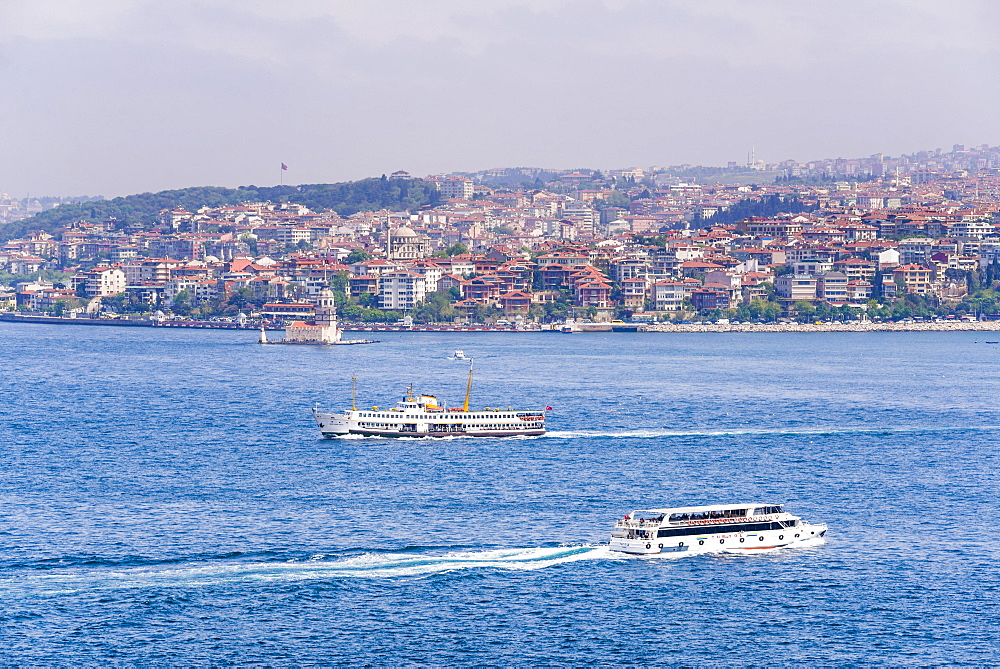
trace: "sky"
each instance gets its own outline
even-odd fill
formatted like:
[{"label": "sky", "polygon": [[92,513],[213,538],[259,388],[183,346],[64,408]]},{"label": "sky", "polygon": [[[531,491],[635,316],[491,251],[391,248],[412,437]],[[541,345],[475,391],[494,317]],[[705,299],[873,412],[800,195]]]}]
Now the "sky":
[{"label": "sky", "polygon": [[16,196],[118,195],[191,186],[337,182],[405,170],[416,176],[514,166],[604,169],[745,161],[751,148],[766,162],[909,153],[954,145],[1000,144],[1000,39],[1000,3],[990,0],[494,0],[0,0],[0,191]]}]

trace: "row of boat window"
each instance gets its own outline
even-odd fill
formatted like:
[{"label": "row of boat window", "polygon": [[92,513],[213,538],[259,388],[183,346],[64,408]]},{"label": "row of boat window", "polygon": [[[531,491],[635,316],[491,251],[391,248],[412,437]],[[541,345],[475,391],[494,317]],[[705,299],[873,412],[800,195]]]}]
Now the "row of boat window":
[{"label": "row of boat window", "polygon": [[[674,522],[692,520],[723,519],[730,518],[742,518],[747,516],[748,509],[744,508],[735,509],[699,512],[695,513],[677,513],[673,514],[669,517],[669,521]],[[780,504],[779,506],[767,506],[754,508],[751,515],[759,515],[776,514],[782,512]]]},{"label": "row of boat window", "polygon": [[[403,419],[404,415],[365,412],[361,412],[358,417],[365,418],[376,418]],[[455,418],[466,420],[473,419],[493,419],[500,417],[508,418],[511,416],[498,416],[497,414],[469,415],[464,414],[459,416],[455,416]],[[440,419],[440,414],[420,414],[423,416],[425,415],[430,418]],[[542,420],[542,416],[532,417],[538,420]]]},{"label": "row of boat window", "polygon": [[[428,431],[433,432],[461,431],[469,427],[474,427],[478,429],[507,430],[518,430],[526,427],[522,424],[510,424],[500,425],[496,424],[486,425],[466,426],[462,424],[443,424],[439,425],[431,425]],[[371,428],[394,429],[403,432],[416,432],[416,424],[394,424],[369,422],[362,422],[358,425],[363,428]]]},{"label": "row of boat window", "polygon": [[738,523],[705,527],[694,526],[672,529],[661,529],[656,533],[658,538],[667,537],[739,532],[756,532],[770,530],[776,530],[796,526],[797,520],[763,523]]}]

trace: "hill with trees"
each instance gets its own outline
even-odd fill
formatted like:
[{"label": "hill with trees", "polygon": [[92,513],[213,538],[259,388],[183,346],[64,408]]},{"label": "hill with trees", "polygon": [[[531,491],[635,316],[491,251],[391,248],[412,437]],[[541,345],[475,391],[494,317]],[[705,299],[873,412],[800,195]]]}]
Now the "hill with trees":
[{"label": "hill with trees", "polygon": [[759,198],[747,198],[735,203],[727,209],[719,212],[710,218],[703,218],[699,215],[694,216],[691,227],[698,228],[720,225],[731,224],[752,217],[771,217],[785,213],[795,214],[812,211],[819,207],[815,204],[808,204],[801,199],[783,197],[777,194],[772,194]]},{"label": "hill with trees", "polygon": [[440,195],[433,183],[418,179],[406,180],[389,180],[384,175],[380,178],[369,178],[352,182],[269,187],[243,186],[234,189],[219,187],[197,187],[131,195],[112,199],[61,205],[28,218],[0,226],[0,242],[21,237],[35,231],[51,232],[79,221],[98,222],[114,218],[126,225],[150,226],[155,223],[161,210],[179,208],[194,212],[203,207],[216,207],[251,202],[292,202],[304,205],[315,211],[332,210],[345,217],[360,211],[395,210],[414,210],[437,204],[441,201]]}]

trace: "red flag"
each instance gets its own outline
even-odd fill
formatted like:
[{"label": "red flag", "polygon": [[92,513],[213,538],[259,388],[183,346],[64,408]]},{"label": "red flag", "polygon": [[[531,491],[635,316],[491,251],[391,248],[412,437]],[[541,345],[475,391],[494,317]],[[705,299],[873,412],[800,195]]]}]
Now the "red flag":
[{"label": "red flag", "polygon": [[281,164],[281,170],[285,171],[288,170],[288,166],[286,164],[282,163]]}]

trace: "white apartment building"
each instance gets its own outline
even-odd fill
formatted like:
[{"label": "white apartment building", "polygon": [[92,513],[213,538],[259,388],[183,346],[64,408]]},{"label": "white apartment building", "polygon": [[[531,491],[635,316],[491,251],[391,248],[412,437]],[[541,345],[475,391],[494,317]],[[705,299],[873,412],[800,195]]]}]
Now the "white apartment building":
[{"label": "white apartment building", "polygon": [[782,298],[792,300],[812,300],[816,299],[817,279],[815,275],[802,274],[803,275],[787,274],[776,278],[774,284],[776,294]]},{"label": "white apartment building", "polygon": [[424,276],[416,272],[403,270],[384,274],[379,277],[379,307],[384,310],[395,310],[408,311],[414,309],[419,302],[423,301],[426,295],[426,280]]},{"label": "white apartment building", "polygon": [[472,200],[474,193],[474,185],[471,180],[462,178],[453,178],[436,181],[435,184],[445,199],[459,199]]},{"label": "white apartment building", "polygon": [[652,293],[652,299],[655,311],[680,311],[683,307],[683,302],[686,295],[685,284],[681,282],[660,281],[653,284]]},{"label": "white apartment building", "polygon": [[98,267],[78,275],[73,278],[74,289],[81,284],[84,286],[84,292],[86,296],[91,298],[95,297],[116,295],[124,292],[127,284],[125,273],[119,268]]}]

